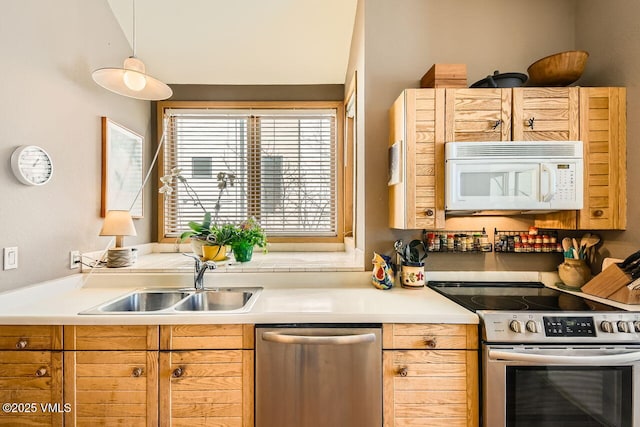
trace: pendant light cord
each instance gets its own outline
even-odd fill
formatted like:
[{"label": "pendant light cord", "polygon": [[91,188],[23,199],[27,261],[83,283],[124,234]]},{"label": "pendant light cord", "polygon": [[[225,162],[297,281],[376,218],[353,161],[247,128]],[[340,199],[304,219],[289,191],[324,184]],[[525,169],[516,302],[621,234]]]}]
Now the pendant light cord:
[{"label": "pendant light cord", "polygon": [[133,57],[136,57],[136,0],[132,0],[132,7],[133,11],[132,15],[133,19],[132,29],[133,29],[132,39]]}]

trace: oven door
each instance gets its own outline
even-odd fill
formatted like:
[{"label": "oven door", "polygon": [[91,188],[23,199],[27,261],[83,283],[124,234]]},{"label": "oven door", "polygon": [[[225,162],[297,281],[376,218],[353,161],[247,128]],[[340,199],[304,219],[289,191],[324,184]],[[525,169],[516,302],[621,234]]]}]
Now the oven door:
[{"label": "oven door", "polygon": [[640,346],[561,346],[483,345],[483,426],[488,427],[589,427],[593,426],[640,427]]}]

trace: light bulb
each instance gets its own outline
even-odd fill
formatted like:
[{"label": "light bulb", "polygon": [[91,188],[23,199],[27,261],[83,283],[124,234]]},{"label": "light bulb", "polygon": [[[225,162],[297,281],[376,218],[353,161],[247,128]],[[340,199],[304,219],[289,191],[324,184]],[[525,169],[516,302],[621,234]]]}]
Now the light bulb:
[{"label": "light bulb", "polygon": [[124,62],[124,69],[129,71],[125,71],[123,78],[125,85],[130,89],[136,91],[140,91],[145,88],[146,85],[145,68],[144,64],[138,59],[134,57],[128,57]]}]

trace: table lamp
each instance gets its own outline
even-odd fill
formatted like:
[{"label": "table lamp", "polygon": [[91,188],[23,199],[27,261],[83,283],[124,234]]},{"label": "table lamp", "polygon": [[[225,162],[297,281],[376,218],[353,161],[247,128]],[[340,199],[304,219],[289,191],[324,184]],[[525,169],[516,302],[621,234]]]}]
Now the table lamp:
[{"label": "table lamp", "polygon": [[115,247],[108,250],[107,267],[125,267],[133,264],[131,248],[123,248],[124,236],[136,236],[137,234],[129,211],[118,210],[107,211],[102,228],[99,235],[102,236],[116,236]]}]

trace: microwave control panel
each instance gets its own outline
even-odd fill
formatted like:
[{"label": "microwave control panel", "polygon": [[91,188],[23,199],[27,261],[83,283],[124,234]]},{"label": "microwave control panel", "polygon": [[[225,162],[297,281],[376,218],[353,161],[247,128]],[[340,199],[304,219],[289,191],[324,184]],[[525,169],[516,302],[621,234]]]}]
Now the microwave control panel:
[{"label": "microwave control panel", "polygon": [[576,177],[575,164],[563,163],[555,164],[556,186],[556,192],[554,196],[554,200],[565,201],[574,201],[576,192],[575,190],[576,182]]}]

